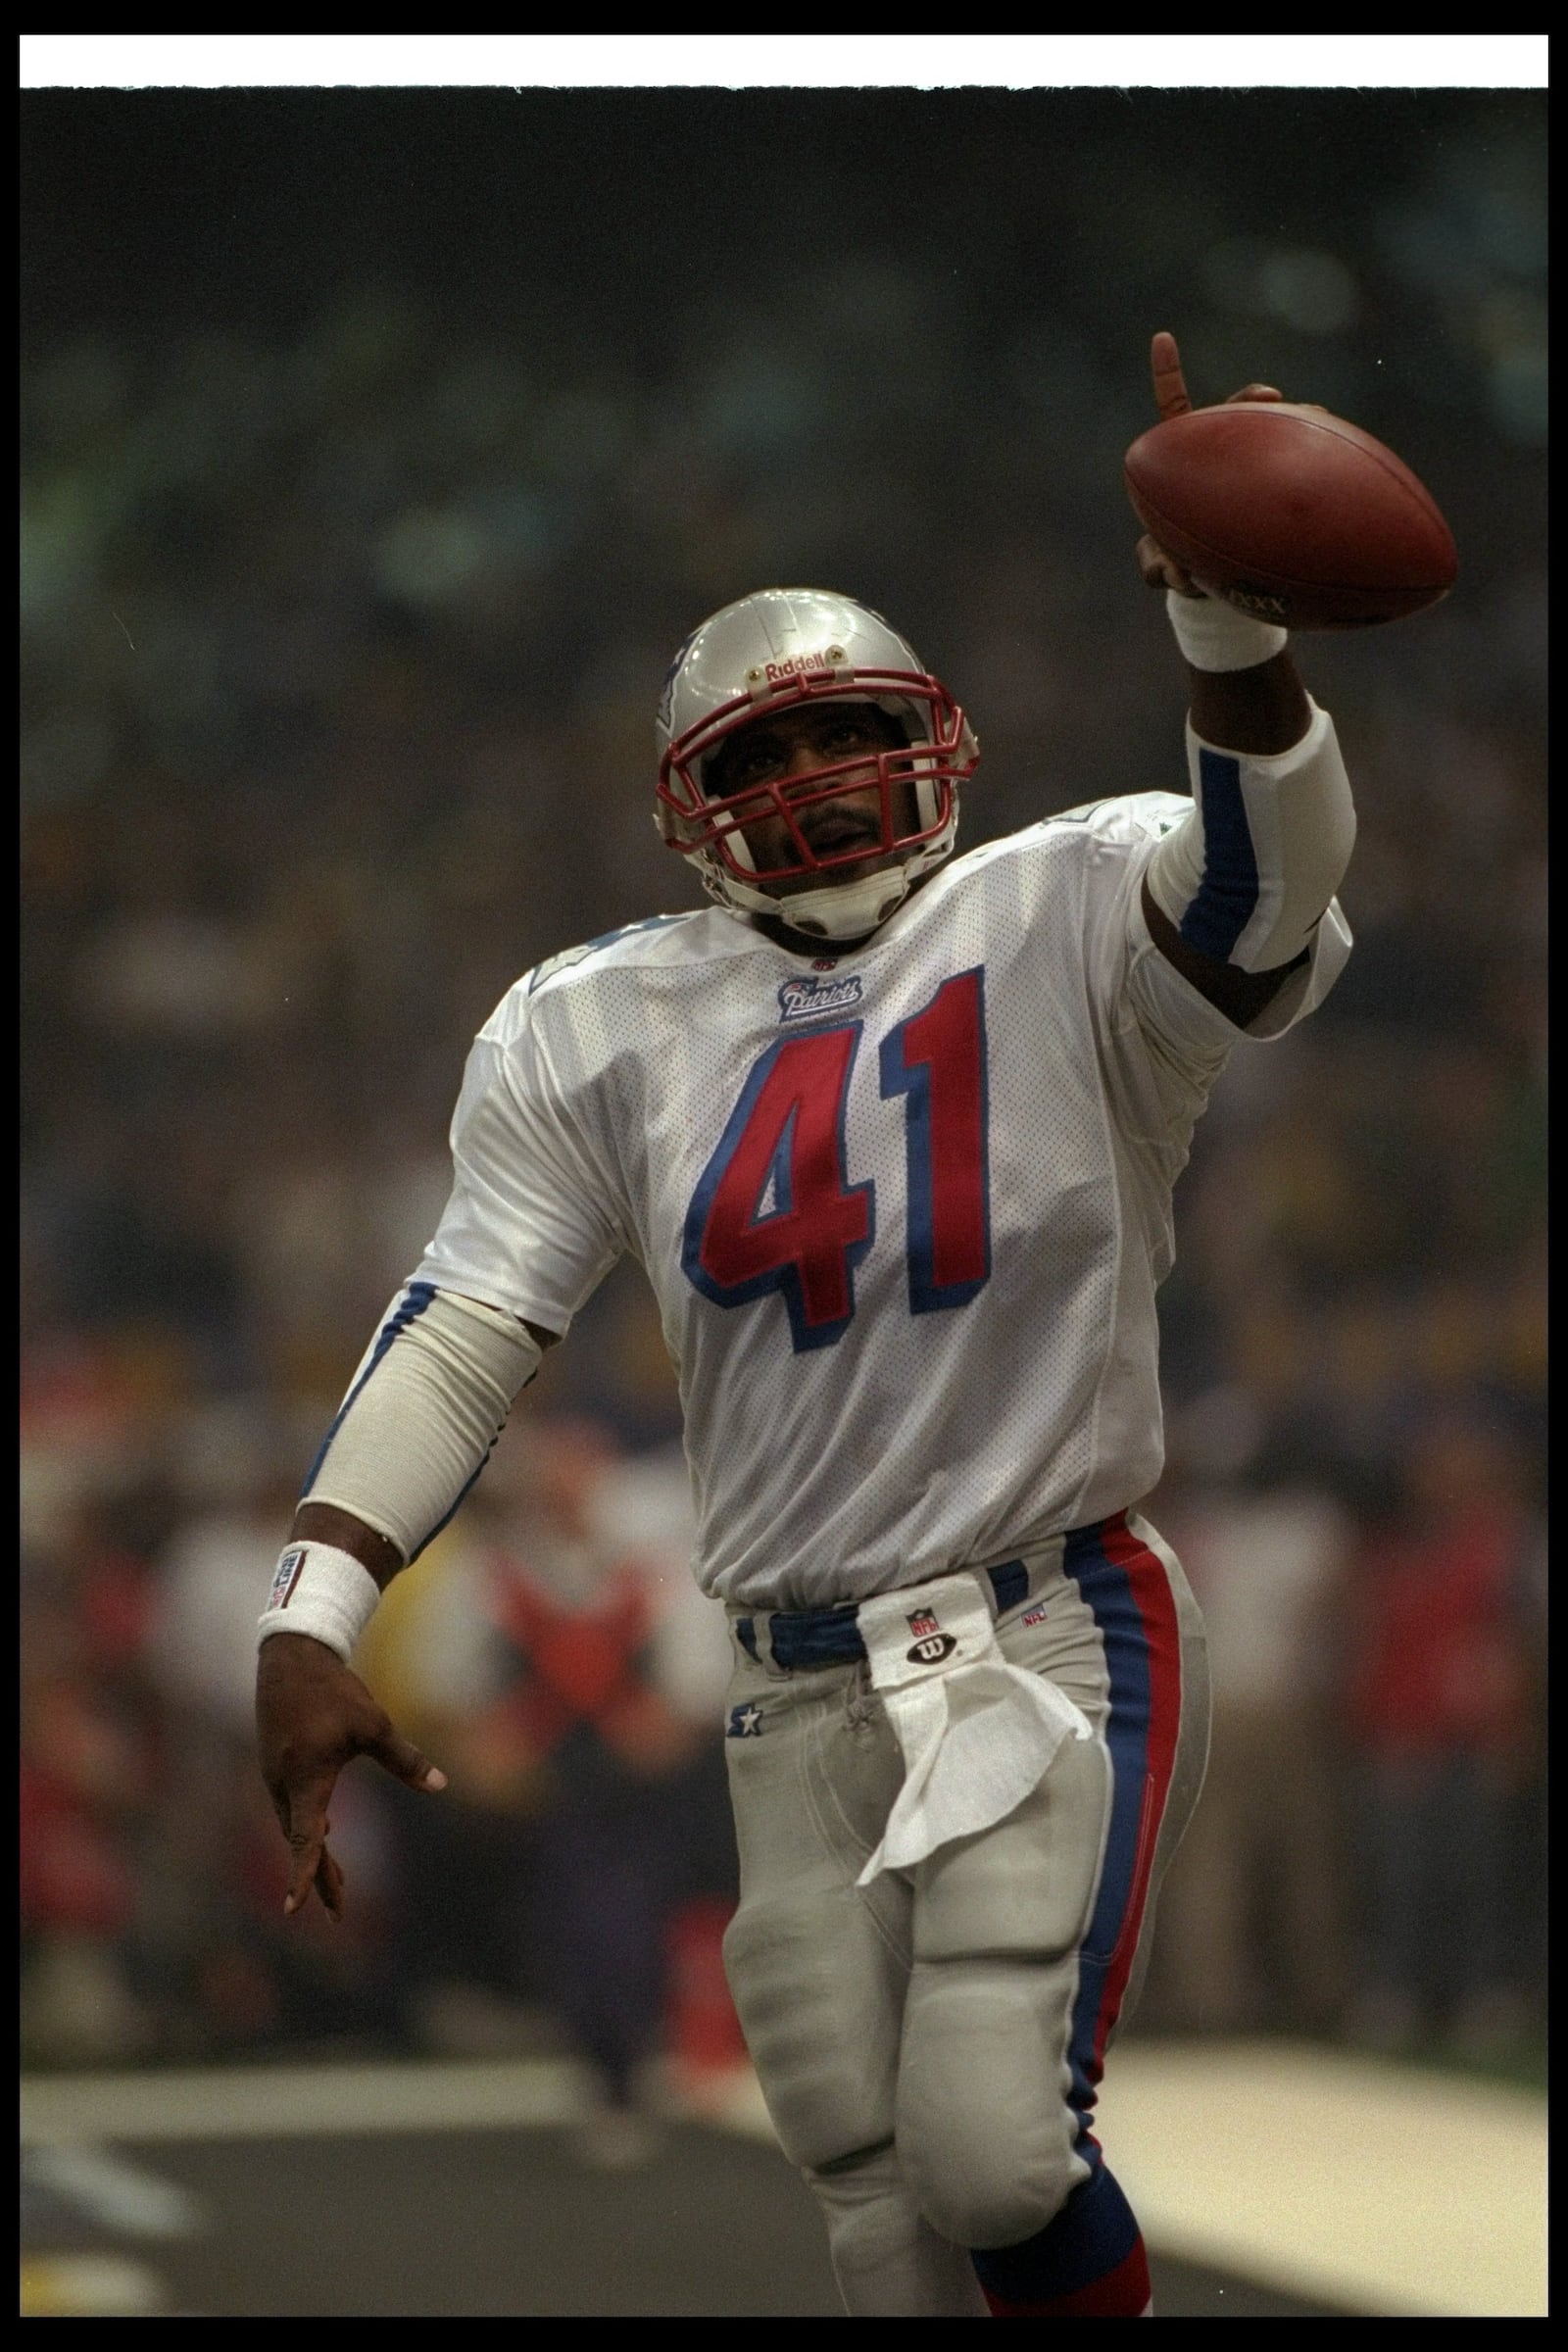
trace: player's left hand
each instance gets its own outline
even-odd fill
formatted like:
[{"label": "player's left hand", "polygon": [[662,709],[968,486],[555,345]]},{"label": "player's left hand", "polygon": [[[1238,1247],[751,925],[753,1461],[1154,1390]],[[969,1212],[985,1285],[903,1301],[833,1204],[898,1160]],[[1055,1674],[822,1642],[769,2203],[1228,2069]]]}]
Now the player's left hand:
[{"label": "player's left hand", "polygon": [[[1193,406],[1187,389],[1176,340],[1168,331],[1153,334],[1150,352],[1153,393],[1158,418],[1162,422],[1189,412]],[[1145,585],[1200,599],[1206,594],[1152,535],[1145,534],[1137,543],[1136,557]],[[1275,386],[1251,382],[1227,396],[1227,402],[1282,401],[1285,395]]]}]

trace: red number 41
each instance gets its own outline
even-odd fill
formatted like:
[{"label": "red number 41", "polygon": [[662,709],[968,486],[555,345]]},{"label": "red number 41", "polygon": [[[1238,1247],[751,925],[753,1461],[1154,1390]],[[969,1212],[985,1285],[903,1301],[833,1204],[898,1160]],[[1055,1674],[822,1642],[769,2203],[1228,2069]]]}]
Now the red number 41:
[{"label": "red number 41", "polygon": [[[775,1290],[784,1295],[796,1351],[826,1347],[841,1339],[855,1312],[854,1271],[875,1240],[875,1185],[847,1182],[844,1112],[862,1027],[856,1021],[778,1040],[757,1061],[692,1198],[684,1228],[682,1265],[693,1285],[717,1303],[731,1308]],[[961,1307],[977,1294],[990,1275],[987,1055],[982,966],[950,978],[926,1006],[898,1025],[880,1046],[880,1094],[906,1097],[908,1294],[911,1313]]]}]

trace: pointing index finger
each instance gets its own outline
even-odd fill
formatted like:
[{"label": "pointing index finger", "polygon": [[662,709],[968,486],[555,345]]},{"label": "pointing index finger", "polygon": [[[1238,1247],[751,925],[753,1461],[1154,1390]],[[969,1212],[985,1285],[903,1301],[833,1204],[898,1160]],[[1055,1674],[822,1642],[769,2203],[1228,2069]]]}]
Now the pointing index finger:
[{"label": "pointing index finger", "polygon": [[1161,422],[1187,413],[1192,406],[1183,375],[1178,347],[1174,336],[1165,330],[1152,335],[1151,347],[1151,363],[1154,399]]}]

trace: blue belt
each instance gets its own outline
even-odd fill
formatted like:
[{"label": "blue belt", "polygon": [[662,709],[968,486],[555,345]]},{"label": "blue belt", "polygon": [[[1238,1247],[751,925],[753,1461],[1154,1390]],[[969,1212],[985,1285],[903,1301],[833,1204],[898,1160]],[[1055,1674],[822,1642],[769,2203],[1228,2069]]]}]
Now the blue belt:
[{"label": "blue belt", "polygon": [[[768,1637],[774,1665],[781,1670],[790,1671],[855,1662],[867,1655],[853,1605],[806,1612],[772,1612],[767,1619]],[[1026,1563],[1015,1559],[985,1570],[993,1588],[998,1615],[1004,1614],[1028,1597],[1029,1578]],[[743,1617],[736,1621],[737,1636],[751,1657],[760,1664],[755,1617]]]}]

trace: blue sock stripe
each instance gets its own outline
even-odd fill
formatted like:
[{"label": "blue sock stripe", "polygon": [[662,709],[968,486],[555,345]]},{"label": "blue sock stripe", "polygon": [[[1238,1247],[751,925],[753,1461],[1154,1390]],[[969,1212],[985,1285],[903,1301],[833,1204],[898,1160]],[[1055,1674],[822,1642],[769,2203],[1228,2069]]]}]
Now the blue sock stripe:
[{"label": "blue sock stripe", "polygon": [[1141,2236],[1138,2221],[1117,2180],[1102,2161],[1095,2173],[1072,2191],[1054,2220],[1032,2237],[1010,2247],[972,2250],[971,2262],[982,2288],[1007,2302],[1028,2305],[1073,2294],[1114,2272],[1132,2251]]}]

